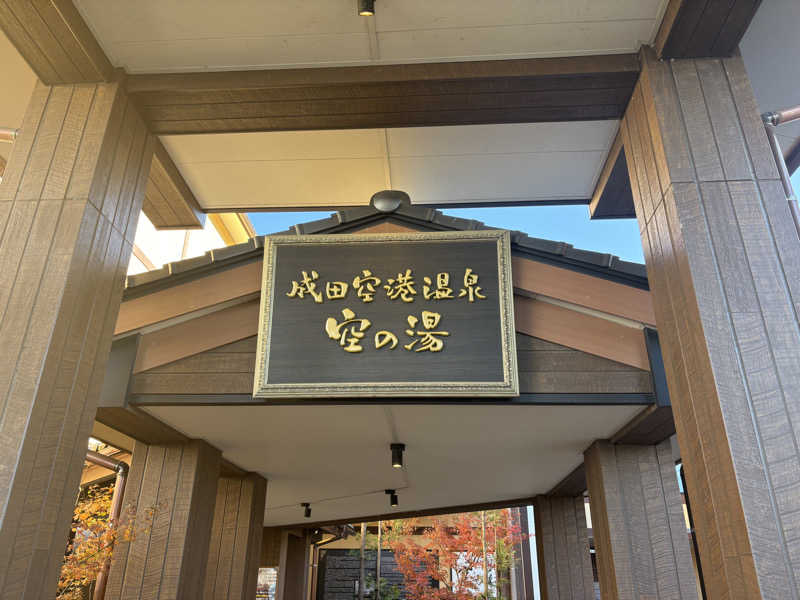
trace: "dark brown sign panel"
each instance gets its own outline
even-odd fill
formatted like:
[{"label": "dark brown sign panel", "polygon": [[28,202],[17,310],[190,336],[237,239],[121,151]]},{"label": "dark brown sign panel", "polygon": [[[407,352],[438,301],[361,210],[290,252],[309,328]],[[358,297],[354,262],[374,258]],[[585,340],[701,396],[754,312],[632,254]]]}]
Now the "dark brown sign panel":
[{"label": "dark brown sign panel", "polygon": [[507,231],[430,232],[426,233],[313,236],[278,236],[266,237],[258,351],[253,397],[271,398],[312,397],[506,397],[518,395],[509,235]]}]

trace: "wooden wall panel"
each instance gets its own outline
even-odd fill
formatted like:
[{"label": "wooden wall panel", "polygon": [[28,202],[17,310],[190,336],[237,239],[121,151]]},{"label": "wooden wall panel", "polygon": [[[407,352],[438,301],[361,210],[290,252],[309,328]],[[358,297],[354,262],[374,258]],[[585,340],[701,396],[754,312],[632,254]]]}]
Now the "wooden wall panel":
[{"label": "wooden wall panel", "polygon": [[697,595],[685,520],[669,440],[655,446],[637,446],[613,445],[607,442],[596,442],[585,454],[586,472],[601,593],[605,600],[637,598],[668,599],[696,599]]},{"label": "wooden wall panel", "polygon": [[595,596],[584,502],[584,497],[537,496],[534,500],[534,511],[540,595],[543,600],[593,600]]},{"label": "wooden wall panel", "polygon": [[267,481],[257,475],[251,474],[242,478],[219,478],[203,596],[204,600],[249,600],[255,596],[258,571],[261,559],[263,524]]},{"label": "wooden wall panel", "polygon": [[153,141],[137,112],[116,84],[92,84],[49,86],[37,84],[0,186],[0,337],[3,347],[0,357],[0,483],[0,597],[19,598],[54,593],[74,504],[73,489],[77,486],[103,380],[113,330],[150,162]]},{"label": "wooden wall panel", "polygon": [[[195,440],[184,444],[150,446],[136,441],[125,497],[126,506],[135,506],[137,523],[136,535],[132,541],[118,543],[110,572],[105,597],[109,600],[123,600],[147,597],[156,598],[202,598],[221,459],[221,452],[201,441]],[[141,527],[146,521],[145,513],[155,508],[151,528]]]},{"label": "wooden wall panel", "polygon": [[740,58],[658,62],[650,51],[644,51],[642,75],[622,124],[631,178],[677,430],[693,511],[706,587],[711,597],[800,597],[800,519],[800,461],[797,398],[800,393],[800,334],[797,317],[800,294],[800,245],[756,109],[756,105]]},{"label": "wooden wall panel", "polygon": [[[652,393],[652,382],[649,372],[522,334],[517,334],[518,366],[522,393],[561,394],[638,394]],[[256,337],[252,336],[237,342],[228,344],[135,374],[132,379],[130,391],[131,395],[176,395],[187,394],[210,395],[247,395],[251,393],[255,365]]]}]

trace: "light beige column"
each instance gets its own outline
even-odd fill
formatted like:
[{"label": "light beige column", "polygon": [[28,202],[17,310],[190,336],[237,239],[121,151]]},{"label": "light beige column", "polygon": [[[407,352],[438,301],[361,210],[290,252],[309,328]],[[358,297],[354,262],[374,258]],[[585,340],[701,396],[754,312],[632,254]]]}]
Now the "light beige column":
[{"label": "light beige column", "polygon": [[0,186],[0,599],[53,598],[65,548],[83,461],[101,387],[155,141],[117,83],[36,86]]},{"label": "light beige column", "polygon": [[245,477],[225,477],[219,478],[203,598],[207,600],[253,600],[256,592],[258,572],[261,560],[263,525],[267,483],[264,478],[256,474],[250,474]]},{"label": "light beige column", "polygon": [[[134,447],[124,507],[135,505],[137,513],[133,541],[118,544],[115,549],[106,592],[105,600],[162,599],[202,599],[221,461],[220,451],[202,441],[194,440],[188,443],[163,446],[149,446],[137,442]],[[142,528],[147,522],[145,514],[153,508],[155,512],[151,527]]]},{"label": "light beige column", "polygon": [[534,501],[535,536],[536,542],[540,592],[542,600],[594,600],[593,576],[592,571],[584,501],[584,497],[563,497],[537,496]]},{"label": "light beige column", "polygon": [[595,442],[585,454],[587,480],[600,588],[604,600],[624,600],[644,598],[655,600],[697,600],[697,593],[688,536],[669,440],[657,446],[643,446],[613,445],[607,442]]}]

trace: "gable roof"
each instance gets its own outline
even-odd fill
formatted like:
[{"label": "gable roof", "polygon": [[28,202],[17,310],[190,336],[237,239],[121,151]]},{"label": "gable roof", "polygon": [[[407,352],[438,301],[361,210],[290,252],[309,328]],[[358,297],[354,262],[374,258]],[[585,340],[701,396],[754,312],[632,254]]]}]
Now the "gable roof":
[{"label": "gable roof", "polygon": [[[645,267],[641,264],[625,261],[614,255],[578,249],[567,243],[532,237],[518,231],[511,231],[512,253],[513,254],[642,289],[649,289]],[[329,217],[295,225],[287,230],[275,234],[301,235],[308,234],[354,233],[363,228],[387,221],[419,230],[472,230],[495,229],[480,221],[450,216],[431,208],[403,205],[391,212],[382,212],[372,207],[354,208],[331,213]],[[244,243],[208,251],[201,256],[165,264],[162,268],[127,277],[125,298],[134,297],[219,269],[260,258],[265,236],[256,236]]]}]

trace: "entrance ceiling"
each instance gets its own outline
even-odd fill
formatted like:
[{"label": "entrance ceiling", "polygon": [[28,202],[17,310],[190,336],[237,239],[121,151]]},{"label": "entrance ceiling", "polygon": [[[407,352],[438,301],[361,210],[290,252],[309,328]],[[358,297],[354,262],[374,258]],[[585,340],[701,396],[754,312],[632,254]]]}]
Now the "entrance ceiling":
[{"label": "entrance ceiling", "polygon": [[197,0],[190,2],[166,2],[162,0],[74,0],[77,6],[113,64],[131,73],[324,66],[566,56],[634,52],[654,38],[667,0],[501,0],[481,1],[449,0],[377,0],[374,18],[358,17],[356,0]]},{"label": "entrance ceiling", "polygon": [[[402,512],[526,498],[547,492],[583,461],[582,452],[595,440],[610,437],[644,408],[636,405],[559,406],[377,405],[349,406],[153,406],[141,408],[190,437],[204,439],[222,450],[225,458],[243,468],[261,473],[269,480],[264,525],[271,526],[304,522],[301,502],[311,502],[313,522],[391,513],[384,490],[397,488]],[[391,468],[387,439],[406,443],[404,470]]]},{"label": "entrance ceiling", "polygon": [[161,136],[164,143],[203,208],[214,210],[251,209],[286,206],[301,208],[367,205],[371,195],[382,189],[400,189],[409,193],[414,204],[458,205],[479,202],[584,201],[589,198],[619,123],[615,120],[582,122],[484,125],[358,130],[279,132]]}]

